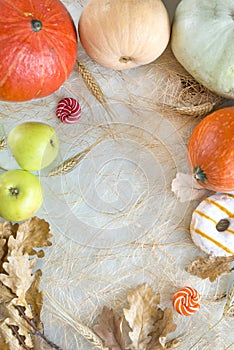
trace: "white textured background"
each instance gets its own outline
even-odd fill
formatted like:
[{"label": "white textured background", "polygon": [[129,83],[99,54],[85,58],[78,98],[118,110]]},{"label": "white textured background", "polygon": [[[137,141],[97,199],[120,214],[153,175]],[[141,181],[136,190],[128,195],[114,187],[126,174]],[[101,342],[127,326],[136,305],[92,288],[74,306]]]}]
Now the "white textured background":
[{"label": "white textured background", "polygon": [[[181,336],[181,342],[177,349],[186,350],[215,350],[234,349],[234,320],[227,319],[214,326],[221,316],[225,301],[216,301],[231,285],[233,276],[223,277],[213,283],[203,281],[186,273],[183,267],[200,253],[191,241],[188,229],[192,211],[198,202],[180,203],[170,190],[171,182],[178,171],[187,171],[186,144],[191,131],[199,120],[184,116],[173,118],[162,116],[154,107],[154,98],[150,94],[153,81],[151,67],[141,67],[127,72],[114,72],[101,67],[90,60],[80,47],[78,57],[90,69],[102,88],[112,112],[110,116],[88,91],[76,68],[67,82],[53,95],[47,98],[19,104],[0,103],[1,123],[0,136],[6,135],[13,126],[23,121],[40,120],[50,124],[56,128],[60,141],[60,155],[53,165],[39,174],[45,190],[45,198],[43,206],[37,215],[50,222],[53,235],[53,245],[46,250],[46,256],[39,264],[43,271],[42,288],[45,294],[43,317],[46,335],[65,350],[88,350],[94,348],[75,330],[75,320],[92,327],[103,306],[106,305],[121,313],[126,304],[127,291],[146,281],[162,296],[162,307],[170,307],[173,294],[180,288],[187,285],[197,288],[202,295],[201,310],[191,317],[183,317],[174,313],[177,331],[169,337]],[[61,124],[55,117],[56,106],[60,99],[68,96],[78,97],[82,107],[82,117],[78,123],[73,126]],[[71,173],[53,179],[48,177],[48,171],[55,165],[79,152],[95,142],[104,133],[104,138]],[[63,0],[73,18],[76,26],[85,1]],[[8,149],[0,154],[0,166],[11,169],[17,167]],[[174,9],[179,1],[170,0],[164,1],[172,17]],[[59,317],[62,307],[72,318],[70,325]],[[107,122],[111,123],[111,134],[106,135]],[[147,97],[150,107],[143,103],[141,97]]]}]

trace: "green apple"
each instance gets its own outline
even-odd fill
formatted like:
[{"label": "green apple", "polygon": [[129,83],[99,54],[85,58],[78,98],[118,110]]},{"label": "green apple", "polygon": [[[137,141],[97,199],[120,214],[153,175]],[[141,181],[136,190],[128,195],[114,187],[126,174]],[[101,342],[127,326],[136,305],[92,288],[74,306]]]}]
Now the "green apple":
[{"label": "green apple", "polygon": [[58,153],[59,145],[58,138],[55,129],[51,126],[47,124],[40,122],[25,122],[15,126],[9,133],[7,142],[10,149],[15,159],[22,169],[33,171],[39,170],[44,168],[51,164],[55,159]]},{"label": "green apple", "polygon": [[43,189],[39,180],[38,177],[25,170],[18,169],[16,170],[10,170],[5,172],[0,175],[0,216],[5,219],[11,221],[23,221],[28,219],[34,215],[38,211],[42,204],[43,200]]}]

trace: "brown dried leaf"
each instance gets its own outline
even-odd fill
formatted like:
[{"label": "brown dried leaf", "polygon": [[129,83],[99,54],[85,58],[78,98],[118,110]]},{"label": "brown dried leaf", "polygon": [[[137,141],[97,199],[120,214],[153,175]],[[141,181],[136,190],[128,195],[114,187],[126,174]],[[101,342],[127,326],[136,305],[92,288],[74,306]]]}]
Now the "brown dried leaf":
[{"label": "brown dried leaf", "polygon": [[161,317],[160,321],[159,319],[155,325],[154,330],[151,334],[152,337],[150,342],[146,349],[149,350],[158,350],[165,349],[166,347],[166,338],[167,334],[174,332],[176,329],[176,325],[173,320],[173,313],[171,309],[168,308],[163,311],[162,319]]},{"label": "brown dried leaf", "polygon": [[9,316],[10,318],[10,313],[8,308],[8,304],[7,303],[3,303],[1,304],[0,305],[0,323],[1,323],[7,319]]},{"label": "brown dried leaf", "polygon": [[50,350],[54,349],[41,338],[38,336],[34,335],[32,336],[33,346],[33,350]]},{"label": "brown dried leaf", "polygon": [[130,308],[123,310],[125,317],[129,324],[132,330],[129,334],[131,340],[134,347],[139,350],[145,350],[151,339],[150,333],[153,332],[154,328],[155,319],[161,318],[161,311],[159,311],[160,315],[158,315],[157,306],[160,302],[160,295],[154,293],[153,289],[146,284],[139,285],[135,290],[131,290],[128,294],[127,298]]},{"label": "brown dried leaf", "polygon": [[0,332],[0,349],[3,350],[10,350],[10,346],[9,343],[6,343],[5,338],[1,331]]},{"label": "brown dried leaf", "polygon": [[[51,246],[52,244],[48,239],[52,237],[50,230],[49,224],[44,220],[37,217],[33,217],[33,218],[19,225],[17,233],[15,239],[12,235],[9,239],[8,244],[9,250],[18,249],[21,247],[23,252],[33,256],[38,253],[33,249],[47,246]],[[41,256],[41,250],[38,255]]]},{"label": "brown dried leaf", "polygon": [[[9,302],[6,306],[4,317],[2,320],[1,329],[2,336],[4,337],[5,341],[11,343],[11,349],[32,349],[32,341],[31,336],[32,328],[24,318],[22,318],[19,312],[16,307],[18,304],[18,299],[16,298]],[[3,306],[3,304],[0,305]]]},{"label": "brown dried leaf", "polygon": [[94,330],[104,341],[105,346],[111,349],[112,350],[124,350],[125,348],[125,342],[122,333],[122,318],[115,315],[114,311],[104,306],[102,312],[99,316],[99,324],[94,326]]},{"label": "brown dried leaf", "polygon": [[198,256],[198,258],[185,268],[186,271],[191,274],[199,277],[203,279],[210,278],[208,279],[212,282],[216,280],[216,278],[225,273],[230,273],[230,263],[234,260],[234,256],[222,257],[216,257],[210,256],[207,258],[203,258],[205,257]]},{"label": "brown dried leaf", "polygon": [[11,235],[15,235],[17,230],[18,225],[17,224],[13,225],[12,223],[8,222],[3,222],[5,223],[0,223],[0,262],[1,260],[0,267],[0,272],[3,272],[2,263],[3,263],[8,251],[8,247],[7,244],[8,240]]},{"label": "brown dried leaf", "polygon": [[0,223],[0,237],[5,239],[8,240],[11,235],[15,236],[18,228],[18,224],[12,224],[11,222],[5,221],[7,222]]},{"label": "brown dried leaf", "polygon": [[130,309],[124,309],[124,315],[132,330],[129,334],[133,345],[137,350],[143,350],[160,349],[164,348],[165,343],[164,339],[167,334],[175,330],[176,326],[173,322],[172,313],[169,309],[161,310],[159,306],[160,300],[160,294],[155,294],[153,289],[145,283],[145,284],[140,285],[134,290],[130,291],[127,298],[130,305]]},{"label": "brown dried leaf", "polygon": [[3,335],[12,348],[10,349],[25,350],[32,350],[33,346],[30,334],[28,331],[23,329],[17,325],[13,324],[11,324],[8,319],[9,324],[8,322],[1,326],[1,327]]},{"label": "brown dried leaf", "polygon": [[27,290],[25,298],[28,305],[30,305],[32,311],[34,323],[38,329],[43,329],[40,317],[43,304],[43,294],[39,289],[40,279],[42,275],[42,274],[41,270],[37,270],[34,274],[34,279],[29,289]]},{"label": "brown dried leaf", "polygon": [[8,256],[8,261],[3,264],[4,269],[7,274],[0,274],[0,281],[6,286],[14,293],[20,298],[21,295],[26,293],[30,286],[32,281],[32,269],[35,264],[35,259],[29,260],[28,254],[22,254],[22,252],[14,250],[11,255],[12,256]]},{"label": "brown dried leaf", "polygon": [[234,284],[233,284],[228,293],[227,299],[224,309],[223,316],[226,317],[234,317]]},{"label": "brown dried leaf", "polygon": [[12,224],[11,222],[7,221],[6,220],[3,224],[3,226],[2,237],[6,239],[7,240],[8,240],[10,236],[14,236],[15,238],[19,225],[17,224]]},{"label": "brown dried leaf", "polygon": [[19,225],[13,225],[8,222],[0,224],[0,255],[2,252],[2,256],[0,275],[0,308],[1,336],[4,341],[10,344],[10,348],[28,350],[33,349],[32,336],[32,331],[36,329],[43,329],[40,318],[43,300],[42,294],[39,290],[41,271],[37,270],[33,276],[32,271],[35,264],[35,259],[30,258],[30,255],[36,255],[42,256],[42,249],[37,253],[34,248],[52,245],[48,240],[52,236],[50,232],[48,223],[36,217]]},{"label": "brown dried leaf", "polygon": [[2,261],[6,251],[6,239],[2,238],[1,237],[1,231],[0,234],[0,260],[2,265]]},{"label": "brown dried leaf", "polygon": [[35,259],[29,260],[28,254],[22,254],[22,249],[18,250],[12,250],[11,255],[7,257],[7,262],[3,263],[3,267],[6,273],[7,274],[0,274],[0,281],[6,286],[14,293],[17,295],[19,304],[17,304],[27,307],[27,304],[25,300],[25,294],[30,287],[32,282],[32,269],[35,264]]},{"label": "brown dried leaf", "polygon": [[0,283],[0,304],[4,303],[8,303],[10,301],[14,298],[16,297],[16,295],[12,293],[10,289],[5,286],[4,284]]},{"label": "brown dried leaf", "polygon": [[37,251],[37,258],[43,258],[44,256],[44,252],[41,248],[41,250]]},{"label": "brown dried leaf", "polygon": [[165,349],[170,350],[176,348],[181,341],[180,339],[176,338],[175,339],[171,339],[173,340],[167,342],[165,345]]}]

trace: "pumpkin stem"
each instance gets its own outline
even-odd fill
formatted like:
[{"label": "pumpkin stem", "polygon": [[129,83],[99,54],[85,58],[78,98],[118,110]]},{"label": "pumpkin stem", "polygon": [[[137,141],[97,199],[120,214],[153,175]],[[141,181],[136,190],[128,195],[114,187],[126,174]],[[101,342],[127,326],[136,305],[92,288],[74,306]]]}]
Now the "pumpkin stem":
[{"label": "pumpkin stem", "polygon": [[123,56],[119,58],[119,62],[124,63],[129,63],[127,62],[132,61],[132,58],[128,56]]},{"label": "pumpkin stem", "polygon": [[36,32],[40,31],[42,28],[42,22],[39,20],[32,20],[31,22],[31,26],[33,31]]},{"label": "pumpkin stem", "polygon": [[207,177],[204,171],[199,167],[194,167],[193,172],[193,176],[194,174],[195,179],[203,183],[205,183],[205,182],[207,179]]}]

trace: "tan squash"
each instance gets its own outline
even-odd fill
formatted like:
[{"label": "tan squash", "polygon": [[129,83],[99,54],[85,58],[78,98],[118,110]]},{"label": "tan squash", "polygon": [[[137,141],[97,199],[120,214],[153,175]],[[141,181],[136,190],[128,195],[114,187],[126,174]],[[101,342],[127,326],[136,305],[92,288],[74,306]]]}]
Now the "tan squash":
[{"label": "tan squash", "polygon": [[88,55],[102,66],[116,70],[123,70],[150,63],[159,57],[166,48],[170,37],[170,24],[168,12],[161,0],[90,0],[80,16],[78,28],[81,44]]}]

